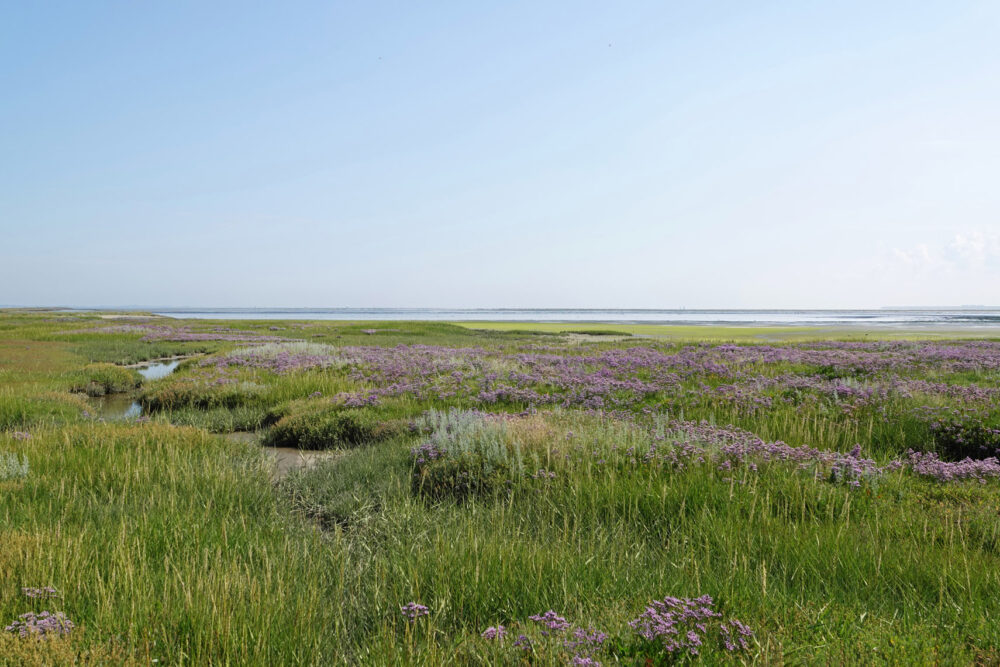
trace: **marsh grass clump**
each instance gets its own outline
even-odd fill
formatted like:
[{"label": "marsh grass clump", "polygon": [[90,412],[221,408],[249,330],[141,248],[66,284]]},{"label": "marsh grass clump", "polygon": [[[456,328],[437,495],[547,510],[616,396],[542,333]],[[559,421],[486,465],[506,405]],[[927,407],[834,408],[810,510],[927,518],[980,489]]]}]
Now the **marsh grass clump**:
[{"label": "marsh grass clump", "polygon": [[183,408],[161,412],[158,416],[172,424],[180,426],[194,426],[202,428],[214,433],[249,432],[264,428],[274,423],[278,419],[273,418],[265,407],[254,405],[242,405],[230,408],[222,407],[204,409],[192,408]]},{"label": "marsh grass clump", "polygon": [[[274,488],[259,448],[227,441],[200,430],[153,423],[142,426],[83,422],[63,429],[34,432],[31,442],[31,483],[0,490],[0,640],[0,665],[127,664],[174,663],[183,655],[193,664],[290,664],[331,661],[337,652],[330,628],[341,627],[340,610],[330,605],[327,597],[342,589],[337,576],[341,555],[331,552],[316,530],[291,517]],[[26,608],[26,603],[66,613],[79,629],[41,641],[29,634],[41,619],[41,609]],[[72,596],[72,606],[56,610],[46,588],[28,590],[29,600],[11,594],[20,586],[43,586],[58,581],[60,593]],[[1,632],[17,620],[16,632]],[[17,618],[31,610],[37,619]],[[58,618],[50,624],[65,627]]]},{"label": "marsh grass clump", "polygon": [[74,392],[84,393],[92,397],[99,397],[107,394],[128,392],[140,386],[142,378],[140,374],[133,369],[126,368],[109,363],[95,363],[85,366],[81,371],[72,374],[70,390]]},{"label": "marsh grass clump", "polygon": [[156,386],[143,393],[140,397],[140,402],[144,408],[152,412],[188,408],[203,409],[223,408],[230,409],[262,403],[267,389],[261,384],[248,381],[216,382],[204,382],[192,381],[188,377],[165,382],[158,382]]},{"label": "marsh grass clump", "polygon": [[29,473],[29,462],[27,456],[10,452],[0,451],[0,482],[10,481],[23,479],[27,477]]},{"label": "marsh grass clump", "polygon": [[265,435],[264,443],[269,446],[316,450],[336,448],[348,448],[377,443],[394,437],[404,432],[405,426],[401,421],[384,419],[378,412],[367,408],[327,408],[323,410],[289,415],[280,419]]}]

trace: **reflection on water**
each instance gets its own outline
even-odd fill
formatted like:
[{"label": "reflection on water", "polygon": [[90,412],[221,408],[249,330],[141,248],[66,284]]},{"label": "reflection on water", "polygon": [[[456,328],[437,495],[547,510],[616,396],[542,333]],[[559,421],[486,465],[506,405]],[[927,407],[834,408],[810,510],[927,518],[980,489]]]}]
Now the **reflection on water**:
[{"label": "reflection on water", "polygon": [[[111,394],[99,397],[94,397],[87,399],[92,406],[91,415],[109,421],[118,421],[139,418],[142,414],[142,406],[129,394]],[[173,372],[180,365],[180,359],[163,362],[153,362],[135,369],[146,380],[156,380],[165,377]]]},{"label": "reflection on water", "polygon": [[137,372],[147,380],[154,380],[162,378],[173,372],[179,366],[180,360],[174,360],[167,362],[155,362],[141,368],[137,368]]},{"label": "reflection on water", "polygon": [[136,418],[142,415],[142,406],[127,394],[110,394],[104,396],[87,399],[92,407],[91,414],[104,420],[113,421]]}]

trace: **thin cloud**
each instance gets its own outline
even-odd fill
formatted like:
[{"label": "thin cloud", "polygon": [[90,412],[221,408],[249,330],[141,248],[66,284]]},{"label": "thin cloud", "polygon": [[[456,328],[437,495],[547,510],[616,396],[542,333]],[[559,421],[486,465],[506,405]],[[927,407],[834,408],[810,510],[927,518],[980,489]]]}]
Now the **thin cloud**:
[{"label": "thin cloud", "polygon": [[976,269],[994,270],[1000,267],[1000,233],[984,233],[976,231],[969,234],[960,234],[955,237],[948,249],[953,260],[961,266]]},{"label": "thin cloud", "polygon": [[991,232],[973,231],[954,235],[950,242],[937,244],[925,242],[906,248],[894,247],[890,252],[895,265],[914,271],[958,271],[991,272],[1000,270],[1000,234]]}]

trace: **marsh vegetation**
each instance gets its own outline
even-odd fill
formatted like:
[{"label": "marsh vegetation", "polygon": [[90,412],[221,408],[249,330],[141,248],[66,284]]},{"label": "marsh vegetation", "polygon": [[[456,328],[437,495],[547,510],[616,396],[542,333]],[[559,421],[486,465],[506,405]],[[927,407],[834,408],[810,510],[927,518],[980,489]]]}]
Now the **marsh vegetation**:
[{"label": "marsh vegetation", "polygon": [[[747,663],[994,663],[1000,660],[1000,462],[1000,342],[985,340],[871,340],[872,336],[762,343],[755,334],[643,337],[475,329],[440,323],[281,322],[194,322],[138,317],[122,325],[89,315],[9,311],[0,315],[0,628],[0,663],[127,662],[170,664],[663,664],[687,661]],[[262,444],[323,455],[278,474]],[[113,420],[93,411],[93,401],[117,396],[141,406],[141,414]],[[175,357],[170,374],[144,378],[134,363]]]}]

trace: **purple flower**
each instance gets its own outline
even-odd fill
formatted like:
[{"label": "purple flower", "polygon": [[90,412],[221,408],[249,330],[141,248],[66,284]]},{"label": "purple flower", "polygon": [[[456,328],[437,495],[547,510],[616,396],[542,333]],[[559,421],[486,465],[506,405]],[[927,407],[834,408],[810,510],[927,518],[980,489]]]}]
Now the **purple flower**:
[{"label": "purple flower", "polygon": [[501,641],[506,637],[507,633],[506,628],[502,625],[488,627],[481,635],[481,637],[488,640],[496,640]]},{"label": "purple flower", "polygon": [[409,622],[414,622],[418,618],[429,615],[429,608],[415,602],[410,602],[403,606],[401,609],[402,614],[407,618]]},{"label": "purple flower", "polygon": [[32,612],[23,614],[11,624],[5,627],[5,631],[16,634],[23,638],[30,636],[46,637],[54,635],[65,635],[70,633],[76,625],[68,619],[63,612],[51,613],[43,610],[39,615]]},{"label": "purple flower", "polygon": [[[628,624],[644,639],[658,644],[669,654],[685,651],[696,656],[708,635],[715,634],[720,645],[727,651],[735,651],[738,642],[742,648],[748,647],[744,638],[752,636],[750,629],[737,620],[724,621],[721,614],[713,609],[714,601],[708,595],[693,599],[668,597],[660,601],[652,601],[644,613]],[[739,634],[734,643],[733,631]]]},{"label": "purple flower", "polygon": [[569,628],[570,624],[566,619],[558,615],[552,609],[543,614],[530,616],[529,619],[536,622],[553,631],[561,631]]}]

